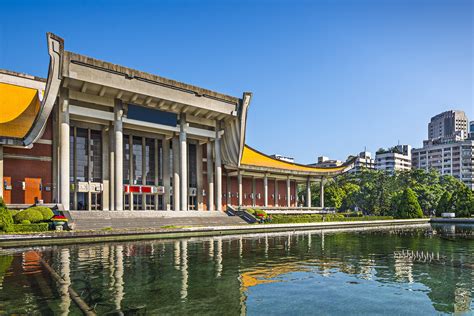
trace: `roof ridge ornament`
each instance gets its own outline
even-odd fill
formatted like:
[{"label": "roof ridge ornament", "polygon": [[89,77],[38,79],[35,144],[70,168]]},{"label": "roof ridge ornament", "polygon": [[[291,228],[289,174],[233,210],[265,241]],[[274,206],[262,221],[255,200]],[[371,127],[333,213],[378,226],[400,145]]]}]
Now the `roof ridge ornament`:
[{"label": "roof ridge ornament", "polygon": [[40,138],[44,132],[47,120],[54,106],[57,96],[58,96],[62,78],[63,59],[64,53],[64,41],[61,37],[49,32],[46,34],[48,47],[48,52],[50,59],[47,79],[45,91],[44,95],[41,101],[40,111],[27,135],[23,140],[21,145],[25,146],[29,146]]}]

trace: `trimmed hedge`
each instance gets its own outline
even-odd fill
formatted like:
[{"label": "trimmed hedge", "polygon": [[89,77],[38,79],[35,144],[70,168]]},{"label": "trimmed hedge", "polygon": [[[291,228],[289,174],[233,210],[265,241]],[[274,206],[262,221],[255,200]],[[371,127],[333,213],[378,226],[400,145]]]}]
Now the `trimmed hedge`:
[{"label": "trimmed hedge", "polygon": [[49,208],[44,206],[36,206],[34,207],[29,208],[26,210],[35,210],[39,211],[42,215],[44,221],[47,221],[51,219],[54,215],[53,211]]},{"label": "trimmed hedge", "polygon": [[7,232],[11,232],[13,229],[13,219],[11,213],[5,208],[0,208],[0,231]]},{"label": "trimmed hedge", "polygon": [[31,208],[21,211],[15,215],[15,221],[16,223],[20,223],[24,220],[28,220],[32,223],[38,223],[42,221],[43,217],[42,213],[38,210]]},{"label": "trimmed hedge", "polygon": [[14,224],[13,227],[13,231],[16,232],[43,232],[48,231],[49,227],[49,224],[47,223],[37,223],[33,224]]},{"label": "trimmed hedge", "polygon": [[314,214],[292,215],[280,215],[276,214],[272,215],[272,219],[270,223],[276,224],[281,223],[300,223],[325,222],[335,222],[358,221],[386,220],[394,219],[390,216],[372,216],[350,217],[345,217],[339,214],[329,214],[325,215],[323,220],[323,215],[319,214]]}]

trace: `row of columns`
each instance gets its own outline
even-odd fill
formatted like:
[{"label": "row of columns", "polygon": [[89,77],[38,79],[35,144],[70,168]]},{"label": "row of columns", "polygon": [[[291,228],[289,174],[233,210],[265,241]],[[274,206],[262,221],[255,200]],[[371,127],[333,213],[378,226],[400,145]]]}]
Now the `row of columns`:
[{"label": "row of columns", "polygon": [[[243,179],[242,175],[239,171],[238,176],[238,202],[239,206],[242,206],[243,200],[243,183],[242,185]],[[268,177],[266,173],[263,178],[264,190],[264,207],[268,207],[268,199],[269,195],[268,188]],[[287,177],[286,182],[286,196],[287,198],[286,207],[291,207],[291,181],[289,177]],[[279,196],[278,183],[278,179],[275,179],[274,191],[275,201],[275,206],[279,206],[277,197]],[[253,205],[256,205],[256,182],[254,177],[252,180],[252,190],[253,196],[252,201]]]},{"label": "row of columns", "polygon": [[[170,165],[170,139],[163,139],[163,183],[165,190],[163,205],[170,205],[171,200],[170,183],[170,176],[173,180],[172,194],[173,198],[173,207],[174,211],[183,210],[188,210],[188,152],[187,129],[186,114],[180,114],[180,133],[171,139],[173,154],[173,169],[171,175]],[[116,100],[114,108],[114,121],[109,130],[111,136],[108,140],[110,144],[109,163],[109,201],[107,209],[122,211],[124,207],[123,162],[123,122],[124,108],[121,100]],[[58,121],[60,138],[59,143],[59,152],[60,156],[59,165],[59,199],[65,210],[69,210],[70,200],[70,143],[69,99],[67,89],[62,89],[60,96]],[[208,141],[207,146],[208,210],[215,210],[214,201],[218,211],[222,210],[222,173],[221,150],[221,135],[219,129],[219,122],[217,122],[214,142]],[[197,154],[198,209],[202,207],[202,150],[198,144]],[[214,144],[214,152],[215,158],[213,163],[213,151],[212,144]],[[214,187],[214,171],[216,184]],[[214,200],[214,191],[216,196]]]}]

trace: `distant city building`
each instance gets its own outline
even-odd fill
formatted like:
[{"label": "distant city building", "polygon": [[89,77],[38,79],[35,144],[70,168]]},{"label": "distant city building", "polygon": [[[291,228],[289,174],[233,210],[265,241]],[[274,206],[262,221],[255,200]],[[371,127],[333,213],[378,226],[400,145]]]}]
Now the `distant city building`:
[{"label": "distant city building", "polygon": [[455,110],[451,110],[439,114],[431,118],[431,120],[428,125],[428,139],[431,140],[445,137],[449,138],[457,135],[463,140],[467,138],[468,132],[468,120],[466,115],[464,111]]},{"label": "distant city building", "polygon": [[[358,156],[356,157],[353,168],[348,171],[351,173],[357,173],[363,170],[371,170],[375,169],[375,159],[372,158],[372,154],[371,153],[367,151],[362,151],[364,152],[360,152]],[[352,158],[353,157],[349,157],[348,160]]]},{"label": "distant city building", "polygon": [[332,160],[325,156],[319,156],[317,159],[317,163],[311,164],[310,165],[310,166],[317,167],[338,167],[344,164],[343,163],[343,162],[339,160]]},{"label": "distant city building", "polygon": [[474,163],[474,140],[467,140],[448,143],[432,142],[431,144],[419,149],[412,149],[412,163],[414,168],[423,169],[425,170],[434,169],[438,170],[442,175],[451,175],[457,178],[463,182],[474,191],[474,171],[473,167]]},{"label": "distant city building", "polygon": [[412,168],[412,164],[411,145],[398,145],[387,149],[380,149],[376,152],[375,165],[377,170],[389,171],[389,172],[410,170]]},{"label": "distant city building", "polygon": [[277,154],[273,154],[275,155],[271,155],[271,157],[276,159],[292,163],[294,163],[294,159],[293,157],[289,157]]},{"label": "distant city building", "polygon": [[473,135],[474,127],[474,121],[471,121],[468,127],[468,118],[464,112],[451,110],[444,112],[433,117],[428,125],[428,139],[423,141],[423,148],[415,149],[412,150],[412,167],[427,170],[434,169],[438,171],[443,175],[451,175],[457,178],[463,182],[474,191],[474,139]]}]

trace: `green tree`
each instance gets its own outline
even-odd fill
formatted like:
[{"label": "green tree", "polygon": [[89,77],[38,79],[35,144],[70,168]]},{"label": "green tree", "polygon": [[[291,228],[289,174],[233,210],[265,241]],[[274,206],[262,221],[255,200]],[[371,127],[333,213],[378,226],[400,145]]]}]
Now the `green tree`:
[{"label": "green tree", "polygon": [[444,192],[440,199],[436,208],[436,216],[441,216],[441,213],[446,212],[451,212],[453,208],[452,197],[451,193],[448,191],[444,191]]},{"label": "green tree", "polygon": [[473,206],[474,202],[474,196],[471,190],[466,186],[465,186],[460,189],[454,192],[452,196],[452,202],[457,217],[470,217],[474,212]]},{"label": "green tree", "polygon": [[338,209],[340,209],[342,205],[343,201],[345,197],[345,193],[343,189],[339,187],[337,183],[334,183],[326,187],[324,194],[325,199],[325,203],[327,206],[334,207]]},{"label": "green tree", "polygon": [[343,199],[341,208],[344,210],[353,210],[357,205],[357,197],[360,191],[360,187],[357,183],[347,182],[342,185],[342,189],[345,193],[344,199]]},{"label": "green tree", "polygon": [[423,213],[417,197],[414,191],[410,188],[406,188],[401,195],[399,193],[398,202],[398,208],[395,214],[397,218],[419,218],[423,217]]}]

